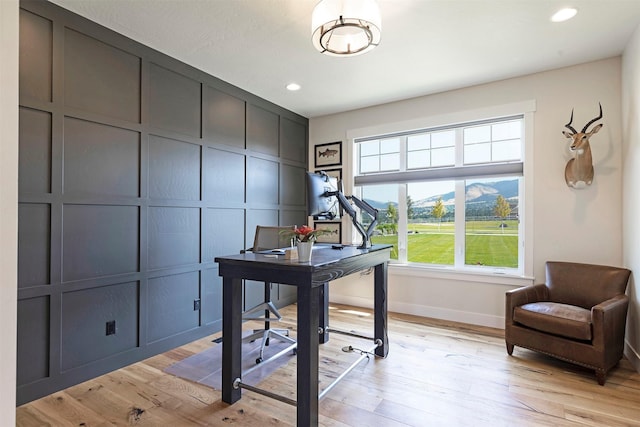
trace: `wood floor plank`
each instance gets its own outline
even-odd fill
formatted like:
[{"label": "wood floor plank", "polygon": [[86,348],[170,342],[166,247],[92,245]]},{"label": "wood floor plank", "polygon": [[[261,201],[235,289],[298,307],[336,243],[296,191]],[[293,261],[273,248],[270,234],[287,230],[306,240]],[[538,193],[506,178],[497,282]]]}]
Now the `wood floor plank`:
[{"label": "wood floor plank", "polygon": [[35,404],[16,412],[16,425],[27,427],[48,427],[56,425],[72,425],[68,420],[56,420],[57,413],[49,414],[41,411]]},{"label": "wood floor plank", "polygon": [[[517,346],[513,356],[507,355],[502,330],[401,314],[389,313],[390,354],[386,359],[365,359],[320,402],[319,424],[326,427],[367,426],[405,427],[410,426],[550,426],[573,427],[596,426],[640,426],[640,375],[625,359],[609,374],[605,387],[597,385],[594,372]],[[296,411],[294,407],[245,390],[240,401],[232,405],[221,402],[221,391],[162,372],[166,368],[216,345],[213,341],[219,334],[201,339],[19,407],[16,411],[17,425],[21,427],[42,426],[212,426],[295,426]],[[329,343],[320,346],[320,390],[331,383],[359,354],[358,350],[344,352],[343,348],[367,349],[371,342],[331,332]],[[372,310],[332,304],[330,311],[330,327],[367,335],[373,330]],[[260,382],[259,386],[294,399],[297,361],[292,356],[282,367]],[[296,305],[281,310],[283,318],[280,324],[296,335]],[[246,329],[261,326],[259,322],[245,324]]]},{"label": "wood floor plank", "polygon": [[41,414],[45,415],[46,425],[59,426],[76,426],[84,424],[89,425],[109,425],[108,421],[104,416],[108,414],[98,414],[83,404],[77,401],[64,391],[61,391],[45,397],[33,402],[32,406]]},{"label": "wood floor plank", "polygon": [[407,424],[396,421],[381,414],[365,410],[340,402],[333,400],[331,397],[327,397],[320,402],[320,411],[328,417],[351,426],[374,426],[397,427],[406,427]]}]

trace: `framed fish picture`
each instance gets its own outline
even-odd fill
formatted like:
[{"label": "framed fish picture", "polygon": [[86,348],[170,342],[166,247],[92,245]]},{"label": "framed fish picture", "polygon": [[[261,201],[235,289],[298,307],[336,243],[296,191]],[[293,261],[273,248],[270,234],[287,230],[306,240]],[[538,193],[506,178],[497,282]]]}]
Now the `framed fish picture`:
[{"label": "framed fish picture", "polygon": [[342,164],[342,141],[327,143],[323,144],[315,145],[314,149],[315,167],[318,168],[328,166],[337,166]]}]

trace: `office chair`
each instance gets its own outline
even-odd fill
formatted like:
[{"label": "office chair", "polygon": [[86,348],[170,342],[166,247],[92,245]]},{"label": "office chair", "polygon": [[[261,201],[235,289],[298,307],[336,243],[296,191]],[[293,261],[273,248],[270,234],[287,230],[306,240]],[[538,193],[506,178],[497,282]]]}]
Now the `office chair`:
[{"label": "office chair", "polygon": [[[264,329],[253,330],[252,334],[244,338],[243,341],[248,342],[252,342],[261,337],[261,344],[259,357],[256,360],[256,364],[261,363],[264,359],[264,353],[265,347],[269,345],[269,341],[272,337],[291,344],[297,343],[294,339],[290,338],[288,329],[277,329],[271,328],[271,321],[280,321],[282,317],[273,303],[271,299],[271,282],[265,282],[264,301],[261,303],[243,312],[243,320],[264,320]],[[253,247],[246,250],[256,253],[262,251],[288,247],[291,245],[290,238],[282,235],[280,231],[287,230],[293,230],[295,226],[285,226],[281,227],[273,226],[261,226],[257,225],[256,230]]]}]

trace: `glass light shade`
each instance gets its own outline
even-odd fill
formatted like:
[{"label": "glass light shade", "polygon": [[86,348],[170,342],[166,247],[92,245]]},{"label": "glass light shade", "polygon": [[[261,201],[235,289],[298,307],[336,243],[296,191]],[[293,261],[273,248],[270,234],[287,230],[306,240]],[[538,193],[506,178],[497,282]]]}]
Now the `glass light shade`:
[{"label": "glass light shade", "polygon": [[577,9],[573,8],[565,8],[558,11],[551,17],[551,21],[554,22],[563,22],[568,20],[574,17],[577,13]]},{"label": "glass light shade", "polygon": [[381,36],[381,20],[379,8],[375,0],[323,0],[315,6],[312,16],[312,41],[317,50],[325,54],[333,56],[351,56],[361,54],[369,51],[379,44]]}]

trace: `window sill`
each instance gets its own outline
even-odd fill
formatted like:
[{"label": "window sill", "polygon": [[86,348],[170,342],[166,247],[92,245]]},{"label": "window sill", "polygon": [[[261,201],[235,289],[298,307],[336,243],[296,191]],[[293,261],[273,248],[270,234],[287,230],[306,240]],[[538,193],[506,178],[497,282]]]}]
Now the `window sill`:
[{"label": "window sill", "polygon": [[394,275],[448,280],[505,285],[516,287],[528,286],[534,284],[534,278],[508,273],[498,273],[494,271],[473,271],[469,270],[463,271],[447,267],[422,266],[414,264],[404,264],[391,262],[389,265],[389,272]]}]

